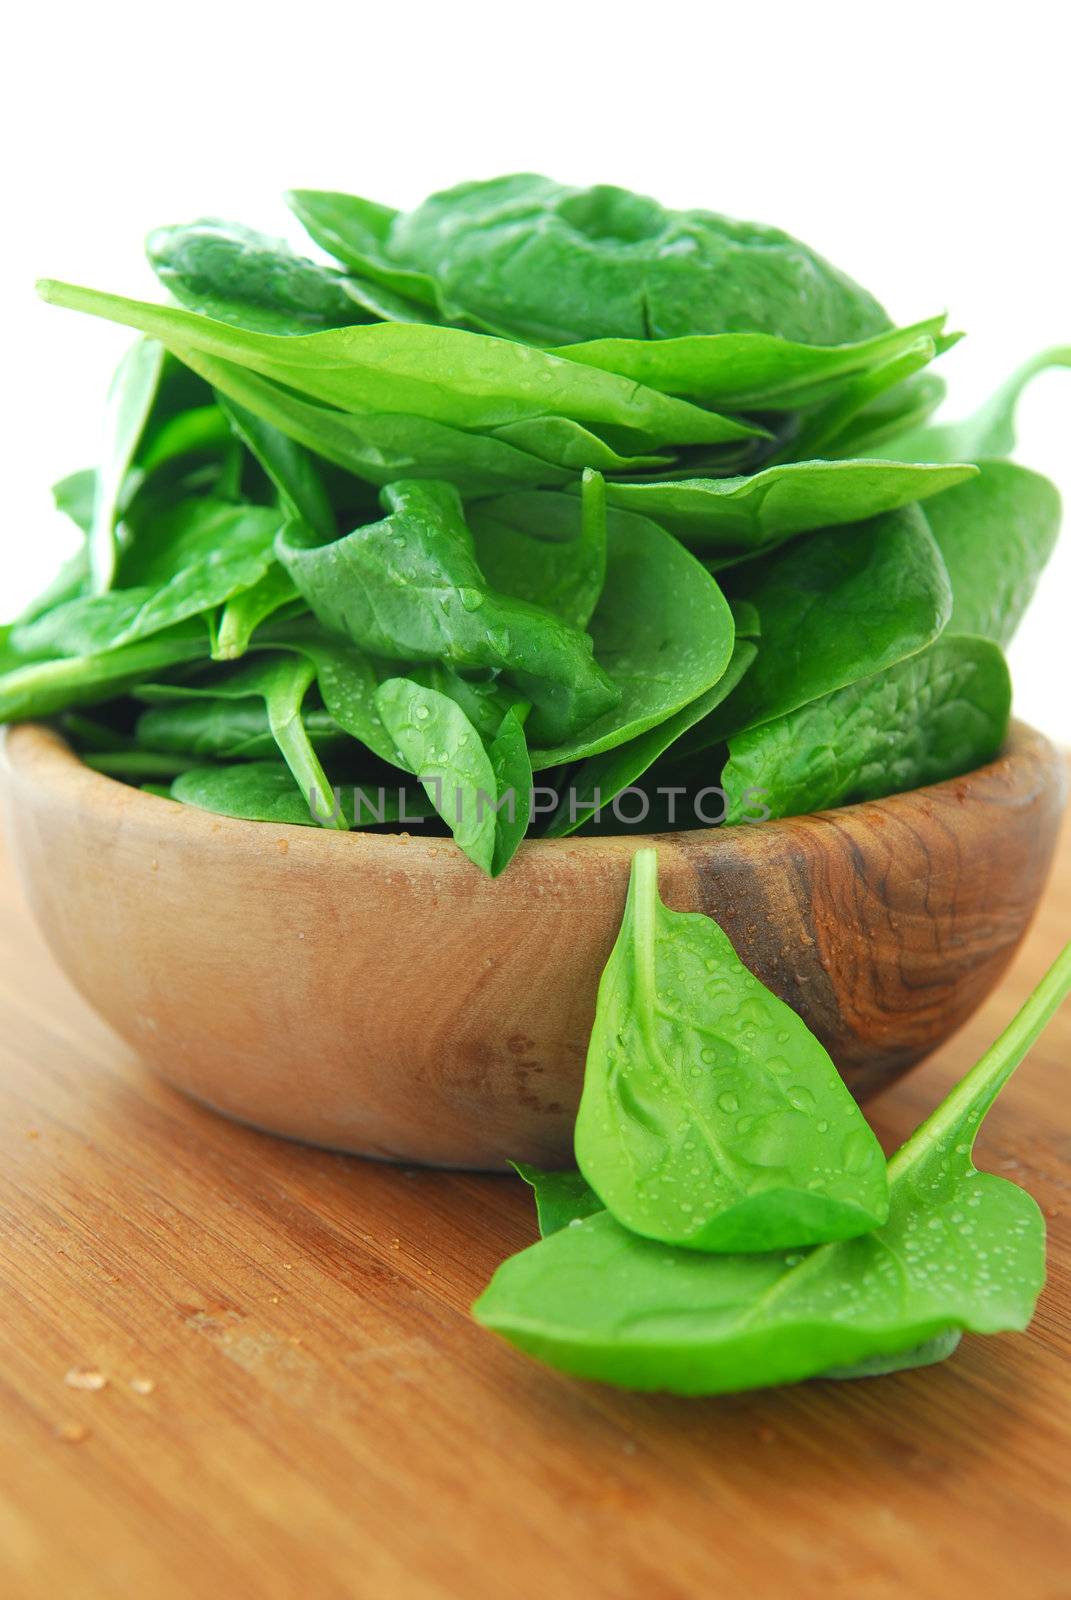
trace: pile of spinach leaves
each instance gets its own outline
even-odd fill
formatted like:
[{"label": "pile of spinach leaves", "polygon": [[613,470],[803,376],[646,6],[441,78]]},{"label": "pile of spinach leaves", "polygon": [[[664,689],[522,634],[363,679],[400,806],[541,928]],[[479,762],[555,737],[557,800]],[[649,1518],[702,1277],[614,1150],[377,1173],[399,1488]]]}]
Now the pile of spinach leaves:
[{"label": "pile of spinach leaves", "polygon": [[621,934],[602,977],[575,1134],[577,1172],[518,1170],[535,1191],[541,1241],[503,1263],[473,1309],[478,1320],[523,1350],[568,1373],[633,1388],[709,1395],[821,1377],[873,1376],[941,1361],[955,1350],[963,1331],[991,1333],[1026,1328],[1044,1280],[1044,1220],[1032,1197],[1009,1180],[976,1171],[971,1151],[985,1112],[1071,989],[1071,945],[1067,946],[1004,1034],[888,1162],[827,1055],[796,1014],[747,972],[723,931],[707,916],[669,911],[658,897],[656,852],[636,853]]},{"label": "pile of spinach leaves", "polygon": [[[154,230],[147,251],[169,301],[159,305],[45,280],[44,299],[130,326],[141,335],[117,370],[105,410],[99,462],[55,485],[56,504],[83,529],[84,545],[37,601],[0,634],[0,721],[53,717],[100,770],[235,817],[447,831],[483,871],[502,872],[525,834],[623,827],[613,805],[630,790],[633,816],[657,819],[662,789],[723,789],[727,822],[745,820],[756,792],[772,817],[833,806],[956,775],[991,758],[1004,738],[1011,694],[1003,653],[1055,541],[1060,507],[1051,484],[1009,461],[1017,396],[1036,370],[1071,361],[1067,347],[1034,359],[973,419],[949,428],[928,422],[943,389],[927,367],[952,341],[941,316],[896,328],[871,294],[789,235],[701,210],[676,212],[617,188],[571,189],[536,176],[518,175],[457,186],[405,214],[351,195],[300,190],[288,198],[321,255],[218,219]],[[682,808],[674,826],[710,820]]]}]

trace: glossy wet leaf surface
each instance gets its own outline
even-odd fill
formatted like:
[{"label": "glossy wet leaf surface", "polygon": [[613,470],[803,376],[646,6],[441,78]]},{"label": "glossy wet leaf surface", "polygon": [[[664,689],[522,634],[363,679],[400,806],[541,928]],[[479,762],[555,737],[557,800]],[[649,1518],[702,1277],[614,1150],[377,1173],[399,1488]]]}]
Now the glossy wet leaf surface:
[{"label": "glossy wet leaf surface", "polygon": [[1071,988],[1071,947],[1067,948],[1006,1032],[889,1162],[890,1212],[888,1222],[869,1235],[801,1251],[715,1256],[680,1250],[629,1233],[605,1211],[565,1227],[504,1263],[473,1309],[478,1319],[526,1351],[568,1372],[634,1388],[708,1394],[786,1383],[898,1355],[960,1330],[988,1333],[1026,1327],[1044,1278],[1044,1222],[1033,1199],[1010,1181],[975,1171],[970,1153],[985,1111]]},{"label": "glossy wet leaf surface", "polygon": [[864,1233],[884,1220],[887,1210],[885,1164],[881,1149],[823,1047],[797,1015],[744,968],[726,935],[709,916],[671,911],[658,898],[656,852],[646,848],[634,856],[629,893],[619,938],[602,977],[574,1140],[579,1168],[615,1218],[638,1234],[701,1251],[771,1250]]}]

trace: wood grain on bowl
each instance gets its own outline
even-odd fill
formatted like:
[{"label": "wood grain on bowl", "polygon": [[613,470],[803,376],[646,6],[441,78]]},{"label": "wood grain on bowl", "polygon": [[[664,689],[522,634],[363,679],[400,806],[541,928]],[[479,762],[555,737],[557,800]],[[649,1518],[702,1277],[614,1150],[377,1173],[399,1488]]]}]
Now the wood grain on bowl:
[{"label": "wood grain on bowl", "polygon": [[[498,1168],[510,1157],[550,1165],[567,1162],[598,978],[615,938],[637,835],[527,842],[501,879],[486,879],[448,840],[377,834],[341,834],[223,818],[144,794],[85,768],[52,731],[27,725],[7,730],[3,776],[10,841],[35,914],[60,966],[112,1027],[166,1080],[223,1112],[275,1132],[376,1157]],[[1040,735],[1018,723],[998,760],[958,780],[834,812],[748,826],[659,836],[660,887],[667,905],[716,916],[749,967],[805,1017],[860,1097],[882,1087],[946,1039],[993,989],[1026,931],[1048,874],[1067,785],[1063,757]]]}]

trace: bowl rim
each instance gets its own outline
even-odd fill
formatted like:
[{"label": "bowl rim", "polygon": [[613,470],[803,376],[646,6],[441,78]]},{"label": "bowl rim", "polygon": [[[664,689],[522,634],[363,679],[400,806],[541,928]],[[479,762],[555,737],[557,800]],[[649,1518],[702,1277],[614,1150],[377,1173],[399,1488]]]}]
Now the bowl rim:
[{"label": "bowl rim", "polygon": [[[430,857],[440,872],[448,862],[486,878],[460,851],[443,850],[449,838],[402,832],[347,831],[230,817],[147,792],[86,765],[58,730],[42,722],[0,725],[0,770],[8,789],[30,783],[59,804],[111,814],[154,838],[180,833],[257,849],[269,839],[286,839],[288,851],[313,852],[325,861],[327,850],[362,851],[371,864],[407,868]],[[872,800],[750,824],[645,832],[525,839],[512,862],[584,857],[627,858],[644,845],[705,846],[782,841],[802,829],[823,828],[882,812],[889,821],[901,814],[906,821],[922,797],[960,804],[991,785],[1004,790],[1014,771],[1033,763],[1044,769],[1068,769],[1062,754],[1047,736],[1019,719],[1011,719],[1001,750],[991,761],[958,776]]]}]

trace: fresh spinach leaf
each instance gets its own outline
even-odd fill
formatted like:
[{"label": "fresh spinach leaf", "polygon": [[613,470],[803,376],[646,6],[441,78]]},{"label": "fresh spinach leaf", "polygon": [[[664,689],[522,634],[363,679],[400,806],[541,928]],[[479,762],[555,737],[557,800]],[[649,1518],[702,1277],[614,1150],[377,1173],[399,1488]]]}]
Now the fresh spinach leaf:
[{"label": "fresh spinach leaf", "polygon": [[[257,663],[258,683],[256,688],[221,681],[219,696],[180,699],[151,707],[139,716],[136,726],[137,739],[147,750],[191,756],[191,766],[210,758],[234,761],[270,758],[277,753],[264,699],[252,698],[260,692],[264,667]],[[348,738],[324,709],[303,709],[302,718],[309,741],[318,752],[337,750]]]},{"label": "fresh spinach leaf", "polygon": [[1008,461],[981,461],[981,476],[959,485],[933,501],[927,509],[927,519],[949,574],[954,599],[948,629],[960,633],[976,633],[1007,646],[1015,633],[1057,540],[1061,513],[1060,495],[1048,479]]},{"label": "fresh spinach leaf", "polygon": [[617,703],[620,694],[592,656],[591,638],[547,612],[495,592],[489,587],[477,563],[472,536],[464,520],[456,491],[448,484],[410,480],[391,485],[382,493],[388,516],[327,545],[308,541],[304,530],[291,525],[276,543],[279,558],[323,627],[346,636],[372,655],[395,661],[443,661],[455,668],[487,668],[503,671],[533,707],[533,734],[544,739],[566,738]]},{"label": "fresh spinach leaf", "polygon": [[604,1209],[602,1202],[578,1171],[544,1171],[529,1165],[513,1162],[514,1170],[534,1191],[539,1229],[542,1237],[546,1237],[564,1227]]},{"label": "fresh spinach leaf", "polygon": [[145,242],[149,262],[162,284],[183,306],[213,319],[274,335],[301,334],[365,321],[355,300],[345,292],[343,274],[296,254],[283,240],[275,239],[242,225],[204,218],[191,224],[156,228]]},{"label": "fresh spinach leaf", "polygon": [[[307,798],[297,791],[291,771],[281,761],[247,761],[234,766],[197,766],[182,773],[171,783],[170,797],[218,814],[249,820],[304,826],[319,826],[318,818],[311,812]],[[431,812],[421,794],[403,789],[391,790],[346,784],[335,789],[335,801],[349,827],[366,828],[396,822],[417,822]]]},{"label": "fresh spinach leaf", "polygon": [[37,287],[45,301],[116,321],[157,338],[183,360],[187,350],[232,361],[317,400],[350,411],[383,410],[415,414],[467,429],[486,429],[552,413],[595,426],[615,428],[643,443],[712,444],[761,435],[761,429],[638,385],[611,374],[501,339],[450,328],[411,324],[378,323],[291,337],[254,332],[179,309],[133,300],[51,280],[42,280]]},{"label": "fresh spinach leaf", "polygon": [[[375,698],[378,713],[398,748],[400,760],[420,781],[437,812],[450,828],[460,849],[489,876],[505,867],[525,828],[517,829],[529,792],[500,795],[496,761],[458,704],[437,691],[403,678],[392,678],[380,685]],[[524,741],[513,711],[502,724],[509,729],[498,751],[497,767],[510,784],[518,774],[516,736]],[[497,809],[500,798],[506,802],[501,812]]]},{"label": "fresh spinach leaf", "polygon": [[18,627],[11,636],[14,647],[25,655],[85,655],[130,644],[207,611],[260,581],[271,564],[273,542],[280,525],[280,514],[269,508],[192,498],[181,501],[155,518],[151,539],[137,540],[123,556],[118,575],[122,588],[61,603],[32,622]]},{"label": "fresh spinach leaf", "polygon": [[959,1329],[987,1334],[1027,1326],[1044,1277],[1044,1222],[1034,1200],[1010,1181],[974,1170],[970,1153],[980,1122],[1001,1088],[1071,989],[1071,950],[1068,946],[1000,1039],[889,1162],[890,1213],[888,1222],[869,1235],[800,1251],[713,1256],[673,1248],[628,1232],[605,1211],[562,1229],[504,1263],[473,1309],[477,1319],[528,1352],[567,1372],[632,1388],[704,1395],[792,1382],[910,1351]]},{"label": "fresh spinach leaf", "polygon": [[750,476],[634,483],[615,482],[608,487],[609,504],[649,516],[707,558],[734,557],[761,552],[803,532],[861,521],[937,495],[975,475],[970,465],[933,466],[898,463],[904,472],[889,471],[892,462],[808,460],[771,467]]},{"label": "fresh spinach leaf", "polygon": [[530,824],[533,777],[524,729],[527,707],[514,705],[506,712],[488,750],[495,786],[496,822],[491,874],[495,878],[504,871],[522,842]]},{"label": "fresh spinach leaf", "polygon": [[649,387],[707,404],[735,410],[786,411],[825,401],[840,389],[845,379],[879,366],[913,346],[920,337],[937,338],[946,318],[941,316],[901,329],[893,329],[858,343],[823,347],[764,333],[732,332],[653,339],[606,339],[560,346],[555,354],[627,376]]},{"label": "fresh spinach leaf", "polygon": [[886,1221],[888,1206],[885,1157],[824,1048],[797,1015],[744,967],[724,932],[707,915],[669,911],[658,898],[656,850],[642,848],[635,856],[620,935],[602,976],[575,1133],[577,1166],[616,1219],[637,1234],[700,1251],[774,1250],[857,1236]]},{"label": "fresh spinach leaf", "polygon": [[188,350],[184,356],[192,368],[213,384],[220,393],[243,405],[298,443],[345,470],[379,487],[406,476],[449,480],[467,494],[488,494],[514,487],[556,485],[569,481],[572,474],[540,457],[529,454],[496,436],[471,433],[422,417],[384,412],[348,413],[312,403],[234,363]]},{"label": "fresh spinach leaf", "polygon": [[730,798],[725,820],[728,824],[743,822],[758,792],[771,818],[800,814],[884,796],[944,780],[975,769],[998,754],[1010,716],[1011,688],[1007,667],[999,647],[988,639],[945,633],[927,648],[872,677],[864,678],[731,738],[720,784]]},{"label": "fresh spinach leaf", "polygon": [[653,200],[607,184],[575,190],[534,174],[516,174],[458,186],[433,195],[409,213],[380,218],[379,257],[434,281],[442,300],[491,325],[525,339],[558,343],[609,337],[661,339],[681,335],[749,330],[815,344],[838,344],[886,331],[889,319],[869,294],[799,241],[766,225],[739,222],[707,211],[668,211]]},{"label": "fresh spinach leaf", "polygon": [[[607,557],[606,488],[602,475],[585,470],[582,480],[580,508],[561,497],[542,497],[537,501],[516,499],[505,505],[474,506],[468,515],[479,565],[492,587],[513,598],[546,609],[574,629],[586,629],[605,583]],[[512,521],[502,514],[510,511]]]},{"label": "fresh spinach leaf", "polygon": [[1022,365],[974,415],[959,423],[934,425],[910,431],[900,431],[881,453],[893,459],[908,461],[924,460],[933,462],[970,461],[1008,456],[1015,447],[1015,413],[1022,393],[1035,376],[1056,368],[1071,368],[1071,345],[1046,349]]},{"label": "fresh spinach leaf", "polygon": [[757,659],[732,694],[685,741],[688,750],[706,749],[732,734],[759,725],[918,652],[939,634],[950,616],[952,600],[948,577],[939,551],[920,510],[911,506],[863,522],[804,535],[776,552],[726,573],[730,595],[753,602],[761,618],[762,637]]},{"label": "fresh spinach leaf", "polygon": [[124,484],[159,387],[164,363],[164,346],[151,339],[139,339],[127,352],[116,371],[107,398],[101,461],[96,473],[93,515],[88,534],[88,552],[92,591],[99,594],[110,588],[116,568],[115,528]]},{"label": "fresh spinach leaf", "polygon": [[398,212],[380,204],[338,192],[306,190],[292,190],[286,196],[288,204],[315,242],[342,263],[381,287],[437,313],[443,310],[435,280],[427,273],[410,271],[390,264],[383,253],[388,231]]},{"label": "fresh spinach leaf", "polygon": [[142,680],[181,663],[193,662],[208,656],[209,640],[204,626],[194,622],[123,647],[88,654],[28,663],[0,675],[0,722],[16,722],[50,716],[69,707],[99,704],[124,692]]}]

